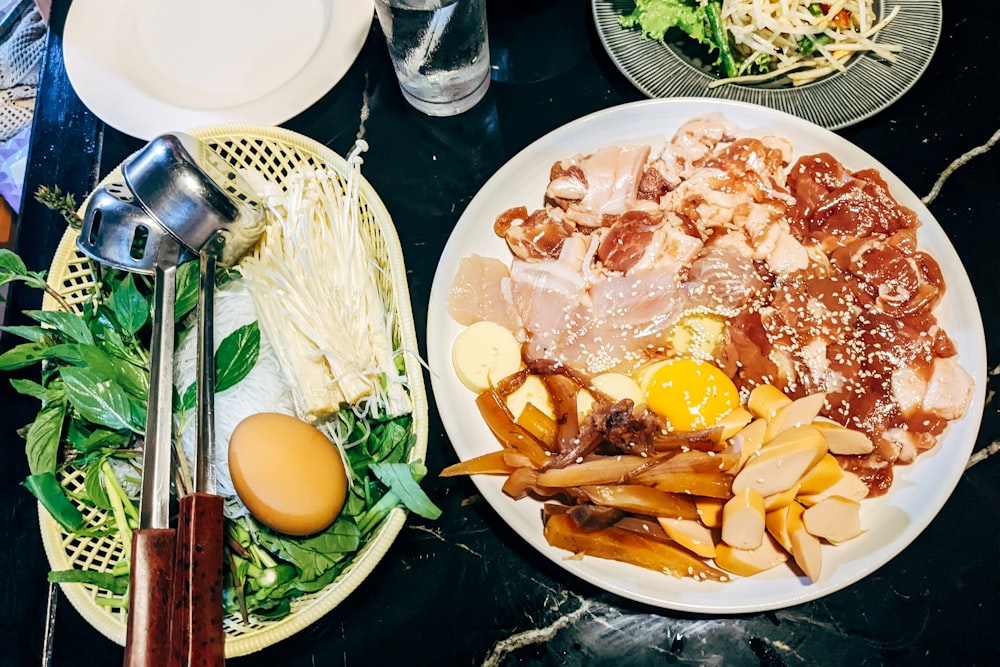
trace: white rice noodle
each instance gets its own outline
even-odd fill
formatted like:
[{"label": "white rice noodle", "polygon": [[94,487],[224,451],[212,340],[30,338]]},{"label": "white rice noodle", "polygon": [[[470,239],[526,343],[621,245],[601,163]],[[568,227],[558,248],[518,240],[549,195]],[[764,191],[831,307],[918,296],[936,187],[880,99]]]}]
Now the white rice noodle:
[{"label": "white rice noodle", "polygon": [[[275,412],[295,416],[290,389],[280,368],[272,347],[262,331],[259,357],[256,364],[244,379],[232,387],[216,394],[215,401],[215,417],[217,493],[227,498],[226,513],[232,518],[246,514],[246,509],[238,502],[228,467],[228,446],[234,429],[245,417],[262,412]],[[252,299],[246,286],[242,281],[234,281],[217,289],[214,310],[214,332],[216,349],[224,338],[239,328],[256,320],[257,316]],[[186,334],[176,350],[174,381],[176,389],[182,393],[197,380],[198,372],[197,348],[198,334],[196,323]],[[178,435],[190,468],[194,466],[197,432],[196,408],[175,416],[175,431]]]}]

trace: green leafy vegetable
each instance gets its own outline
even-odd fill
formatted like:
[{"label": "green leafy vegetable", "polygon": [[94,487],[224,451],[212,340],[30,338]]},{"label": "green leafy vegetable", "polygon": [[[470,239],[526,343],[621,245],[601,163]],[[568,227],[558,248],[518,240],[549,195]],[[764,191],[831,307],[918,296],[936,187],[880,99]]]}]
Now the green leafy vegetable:
[{"label": "green leafy vegetable", "polygon": [[65,383],[67,399],[84,418],[91,422],[114,430],[125,429],[140,435],[145,432],[146,407],[145,402],[130,395],[122,389],[120,385],[87,368],[70,366],[61,369],[61,375]]},{"label": "green leafy vegetable", "polygon": [[128,574],[117,575],[110,573],[91,570],[71,569],[69,570],[53,571],[48,574],[48,582],[53,583],[80,583],[91,584],[103,589],[107,590],[116,595],[123,596],[128,592],[129,578]]},{"label": "green leafy vegetable", "polygon": [[636,0],[634,10],[620,18],[620,24],[627,28],[639,28],[644,38],[663,41],[670,30],[674,28],[680,29],[694,39],[704,44],[712,44],[706,29],[706,20],[704,9],[692,0]]},{"label": "green leafy vegetable", "polygon": [[418,483],[426,474],[427,470],[422,462],[416,461],[410,464],[400,463],[379,463],[373,464],[369,467],[407,509],[425,518],[433,520],[438,518],[441,512],[427,496]]},{"label": "green leafy vegetable", "polygon": [[62,426],[65,419],[66,407],[64,400],[50,400],[38,413],[34,421],[27,429],[26,440],[26,451],[29,465],[29,469],[32,474],[53,473],[57,470],[58,453],[62,430]]},{"label": "green leafy vegetable", "polygon": [[70,310],[69,306],[61,296],[47,285],[46,272],[28,271],[22,259],[14,252],[4,248],[0,250],[0,286],[16,281],[20,281],[31,287],[42,289],[55,298],[65,310]]},{"label": "green leafy vegetable", "polygon": [[72,532],[80,529],[84,525],[85,520],[81,512],[66,496],[63,488],[53,472],[45,472],[31,475],[25,479],[24,485],[36,498],[56,521],[67,530]]},{"label": "green leafy vegetable", "polygon": [[[145,423],[149,384],[149,352],[151,283],[145,277],[101,267],[90,300],[72,309],[27,312],[37,325],[6,327],[7,332],[23,340],[0,355],[0,371],[39,366],[39,379],[11,378],[15,391],[39,400],[40,407],[33,421],[21,430],[31,474],[23,483],[60,525],[82,538],[117,539],[127,555],[109,572],[78,570],[51,573],[50,581],[88,583],[124,596],[128,589],[128,556],[132,531],[139,525],[136,503],[123,487],[123,482],[139,482],[138,460]],[[412,415],[361,418],[346,408],[336,416],[337,441],[346,446],[352,484],[343,512],[325,532],[305,537],[281,536],[248,517],[226,521],[228,539],[226,609],[261,618],[278,618],[291,612],[292,599],[327,586],[340,575],[393,508],[403,506],[429,519],[441,514],[418,485],[426,470],[421,463],[406,463],[415,441]],[[216,391],[223,391],[244,380],[257,362],[262,339],[257,321],[227,335],[217,350]],[[198,305],[198,262],[178,266],[175,312],[179,322]],[[38,289],[48,289],[45,273],[28,271],[16,254],[0,250],[0,284],[17,280]],[[83,484],[69,494],[59,481],[59,468],[65,461],[83,473]],[[194,385],[175,396],[175,406],[186,409],[194,407]],[[102,509],[101,518],[86,520],[78,505]],[[219,271],[219,285],[235,276],[228,271]],[[177,334],[186,335],[182,324]]]},{"label": "green leafy vegetable", "polygon": [[[254,321],[237,329],[223,339],[216,351],[216,380],[215,389],[217,393],[229,389],[245,378],[256,364],[260,349],[260,334],[258,322]],[[180,410],[187,411],[195,408],[197,387],[194,382],[185,389],[181,399]]]},{"label": "green leafy vegetable", "polygon": [[710,52],[718,52],[718,57],[714,64],[721,67],[726,77],[732,77],[738,74],[739,64],[731,46],[728,32],[722,24],[721,11],[721,3],[716,0],[707,1],[687,0],[636,0],[633,11],[620,17],[619,21],[623,28],[639,28],[643,38],[665,42],[671,30],[680,30],[696,41],[708,47]]}]

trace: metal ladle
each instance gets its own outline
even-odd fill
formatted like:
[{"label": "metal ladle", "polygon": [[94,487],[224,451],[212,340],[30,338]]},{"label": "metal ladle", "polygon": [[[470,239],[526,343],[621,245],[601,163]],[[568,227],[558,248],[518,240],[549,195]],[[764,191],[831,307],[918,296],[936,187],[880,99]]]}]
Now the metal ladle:
[{"label": "metal ladle", "polygon": [[150,376],[144,449],[139,528],[133,532],[130,574],[129,609],[126,639],[125,666],[168,665],[169,635],[162,630],[170,624],[173,587],[176,533],[169,525],[169,497],[171,457],[174,309],[177,265],[194,257],[139,207],[123,183],[111,183],[96,190],[90,197],[77,246],[88,257],[108,266],[154,277]]},{"label": "metal ladle", "polygon": [[177,554],[171,629],[173,651],[180,657],[178,665],[221,665],[224,661],[224,639],[222,623],[223,501],[216,493],[214,407],[215,368],[213,318],[216,266],[233,264],[263,233],[263,214],[256,201],[249,196],[252,190],[239,171],[200,141],[187,134],[177,133],[158,136],[122,167],[123,179],[141,207],[183,246],[199,254],[200,269],[198,320],[197,445],[194,492],[181,497],[177,531]]},{"label": "metal ladle", "polygon": [[[195,491],[180,498],[172,590],[165,613],[170,617],[169,625],[159,625],[160,633],[168,626],[170,661],[139,661],[155,630],[145,624],[153,618],[149,613],[134,620],[130,613],[130,628],[143,624],[142,631],[148,641],[137,647],[126,646],[126,665],[220,665],[224,663],[224,638],[222,620],[223,501],[216,493],[215,476],[214,392],[215,376],[213,313],[216,263],[233,263],[256,241],[264,227],[260,209],[248,193],[253,191],[234,167],[189,134],[165,134],[151,141],[122,166],[124,184],[115,186],[112,196],[131,205],[126,208],[119,206],[103,211],[92,197],[92,207],[107,234],[124,233],[139,218],[148,229],[145,239],[153,239],[161,253],[176,247],[179,256],[191,250],[199,255],[200,275],[197,402],[198,410]],[[150,397],[150,410],[156,410],[158,420],[166,413],[167,437],[169,441],[171,373],[167,373],[165,393]],[[156,284],[173,284],[173,274],[168,275],[172,254],[153,264],[165,274]],[[170,336],[166,337],[165,315],[159,319],[160,345],[172,345],[172,295]],[[106,246],[100,246],[92,256],[103,261],[109,259]],[[165,502],[168,488],[149,492]],[[133,570],[146,568],[133,556]],[[147,604],[160,605],[163,601],[155,595]],[[159,312],[166,314],[166,306],[160,303]],[[172,359],[172,350],[161,354]],[[141,634],[138,626],[132,636]],[[138,588],[136,594],[150,590]]]}]

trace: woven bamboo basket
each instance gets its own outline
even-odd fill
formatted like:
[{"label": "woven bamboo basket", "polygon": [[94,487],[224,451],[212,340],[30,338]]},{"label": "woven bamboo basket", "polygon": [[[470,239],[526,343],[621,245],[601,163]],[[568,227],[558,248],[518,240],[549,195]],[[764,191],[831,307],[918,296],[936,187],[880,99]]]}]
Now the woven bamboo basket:
[{"label": "woven bamboo basket", "polygon": [[[401,246],[389,214],[371,185],[361,178],[359,201],[362,230],[367,236],[381,270],[377,273],[378,287],[394,315],[395,336],[405,353],[405,366],[413,407],[414,444],[409,460],[425,459],[427,443],[427,398],[424,386]],[[238,614],[230,614],[224,620],[226,657],[235,657],[261,650],[304,629],[335,608],[373,571],[405,524],[406,511],[396,507],[338,578],[322,590],[295,600],[290,615],[277,620],[251,618],[247,625]],[[308,138],[282,128],[229,124],[211,126],[188,131],[236,168],[257,171],[267,180],[281,187],[289,174],[302,167],[326,167],[346,181],[349,168],[346,160],[328,148]],[[53,571],[74,568],[107,571],[124,555],[124,546],[113,536],[98,539],[68,534],[39,504],[40,529],[46,555]],[[95,278],[89,259],[76,249],[77,230],[68,229],[57,249],[50,267],[49,283],[75,309],[87,300]],[[92,626],[115,643],[125,645],[127,611],[113,604],[110,593],[88,584],[61,584],[65,597]],[[72,494],[84,487],[84,473],[71,468],[62,474],[61,482]],[[102,511],[89,507],[80,507],[90,524],[103,520]],[[57,309],[55,300],[47,296],[42,308]],[[107,176],[105,182],[121,178],[119,168]]]}]

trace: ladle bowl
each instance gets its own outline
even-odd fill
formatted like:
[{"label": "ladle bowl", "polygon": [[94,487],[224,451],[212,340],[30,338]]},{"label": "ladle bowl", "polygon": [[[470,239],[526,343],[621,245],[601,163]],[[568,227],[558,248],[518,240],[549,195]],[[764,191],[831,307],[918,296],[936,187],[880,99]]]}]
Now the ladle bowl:
[{"label": "ladle bowl", "polygon": [[264,227],[264,218],[258,202],[248,194],[254,192],[241,172],[202,142],[190,135],[180,132],[162,135],[152,140],[123,165],[122,174],[127,188],[141,207],[181,243],[196,252],[207,252],[217,257],[222,265],[231,266],[259,239]]}]

